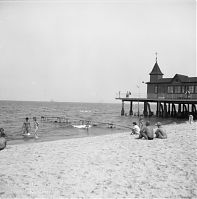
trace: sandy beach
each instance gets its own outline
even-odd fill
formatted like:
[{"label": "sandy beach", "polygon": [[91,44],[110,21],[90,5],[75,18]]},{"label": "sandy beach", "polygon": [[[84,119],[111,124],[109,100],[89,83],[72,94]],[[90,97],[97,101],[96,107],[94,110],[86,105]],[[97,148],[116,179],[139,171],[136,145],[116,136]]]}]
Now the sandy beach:
[{"label": "sandy beach", "polygon": [[0,198],[76,198],[80,197],[87,198],[197,198],[197,171],[196,167],[197,159],[197,142],[196,123],[191,124],[185,123],[183,124],[174,124],[165,126],[168,134],[168,139],[164,140],[156,139],[147,141],[135,139],[136,136],[132,136],[127,133],[123,133],[93,137],[89,137],[27,144],[13,145],[8,145],[6,149],[0,152]]}]

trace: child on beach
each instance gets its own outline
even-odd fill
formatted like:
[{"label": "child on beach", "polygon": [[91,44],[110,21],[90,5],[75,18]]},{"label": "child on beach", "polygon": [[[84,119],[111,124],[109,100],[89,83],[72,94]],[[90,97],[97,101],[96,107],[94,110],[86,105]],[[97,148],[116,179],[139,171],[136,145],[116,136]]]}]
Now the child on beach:
[{"label": "child on beach", "polygon": [[2,150],[6,147],[7,143],[7,141],[5,137],[6,137],[6,133],[5,135],[4,130],[3,128],[0,128],[0,150]]},{"label": "child on beach", "polygon": [[131,135],[134,134],[139,134],[140,133],[140,129],[136,122],[133,122],[133,126],[132,130]]},{"label": "child on beach", "polygon": [[162,124],[159,122],[158,122],[155,124],[158,128],[155,133],[156,134],[156,138],[165,139],[167,138],[167,135],[165,129],[162,128]]},{"label": "child on beach", "polygon": [[34,135],[36,139],[38,138],[38,134],[37,134],[39,123],[37,121],[36,117],[33,117],[34,125]]},{"label": "child on beach", "polygon": [[28,135],[29,136],[30,135],[30,131],[31,127],[30,124],[28,116],[27,118],[26,116],[25,121],[23,124],[22,129],[23,134],[21,135]]}]

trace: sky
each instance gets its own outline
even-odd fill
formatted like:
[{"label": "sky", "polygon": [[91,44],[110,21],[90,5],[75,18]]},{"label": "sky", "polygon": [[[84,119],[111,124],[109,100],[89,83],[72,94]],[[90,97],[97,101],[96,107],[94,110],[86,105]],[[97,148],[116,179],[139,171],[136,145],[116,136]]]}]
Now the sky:
[{"label": "sky", "polygon": [[114,103],[118,92],[124,93],[129,90],[133,96],[146,94],[146,84],[141,82],[149,82],[149,75],[155,63],[155,52],[157,52],[159,66],[165,77],[173,77],[176,73],[196,77],[196,0],[190,0],[86,0],[44,0],[8,1],[1,0],[0,5],[0,100],[50,101],[50,100],[66,102],[100,102]]}]

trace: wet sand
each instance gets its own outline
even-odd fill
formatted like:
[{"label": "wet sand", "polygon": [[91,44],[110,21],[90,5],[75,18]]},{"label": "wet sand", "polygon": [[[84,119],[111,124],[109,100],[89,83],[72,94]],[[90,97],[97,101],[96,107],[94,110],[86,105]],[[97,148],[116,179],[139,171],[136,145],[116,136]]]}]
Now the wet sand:
[{"label": "wet sand", "polygon": [[0,152],[0,198],[72,198],[80,197],[89,198],[121,198],[125,197],[130,198],[197,198],[197,173],[196,169],[197,155],[197,137],[196,128],[197,123],[190,124],[185,123],[165,126],[168,134],[168,139],[164,140],[156,139],[147,141],[136,139],[128,133],[121,133],[110,135],[72,139],[16,145],[10,145],[4,150]]}]

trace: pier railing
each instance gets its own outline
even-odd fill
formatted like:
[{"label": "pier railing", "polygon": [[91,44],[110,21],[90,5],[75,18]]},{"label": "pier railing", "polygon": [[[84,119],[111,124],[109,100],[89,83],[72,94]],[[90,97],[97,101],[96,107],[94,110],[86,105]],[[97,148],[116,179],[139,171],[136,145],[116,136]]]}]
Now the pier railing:
[{"label": "pier railing", "polygon": [[117,93],[116,94],[116,98],[147,98],[147,93],[139,93],[125,92],[119,92]]},{"label": "pier railing", "polygon": [[197,99],[197,94],[191,94],[187,96],[188,95],[182,94],[178,94],[174,93],[172,94],[160,93],[154,94],[156,93],[149,93],[147,96],[147,93],[143,93],[139,92],[141,93],[124,92],[120,92],[116,93],[116,98],[139,98],[156,99]]}]

